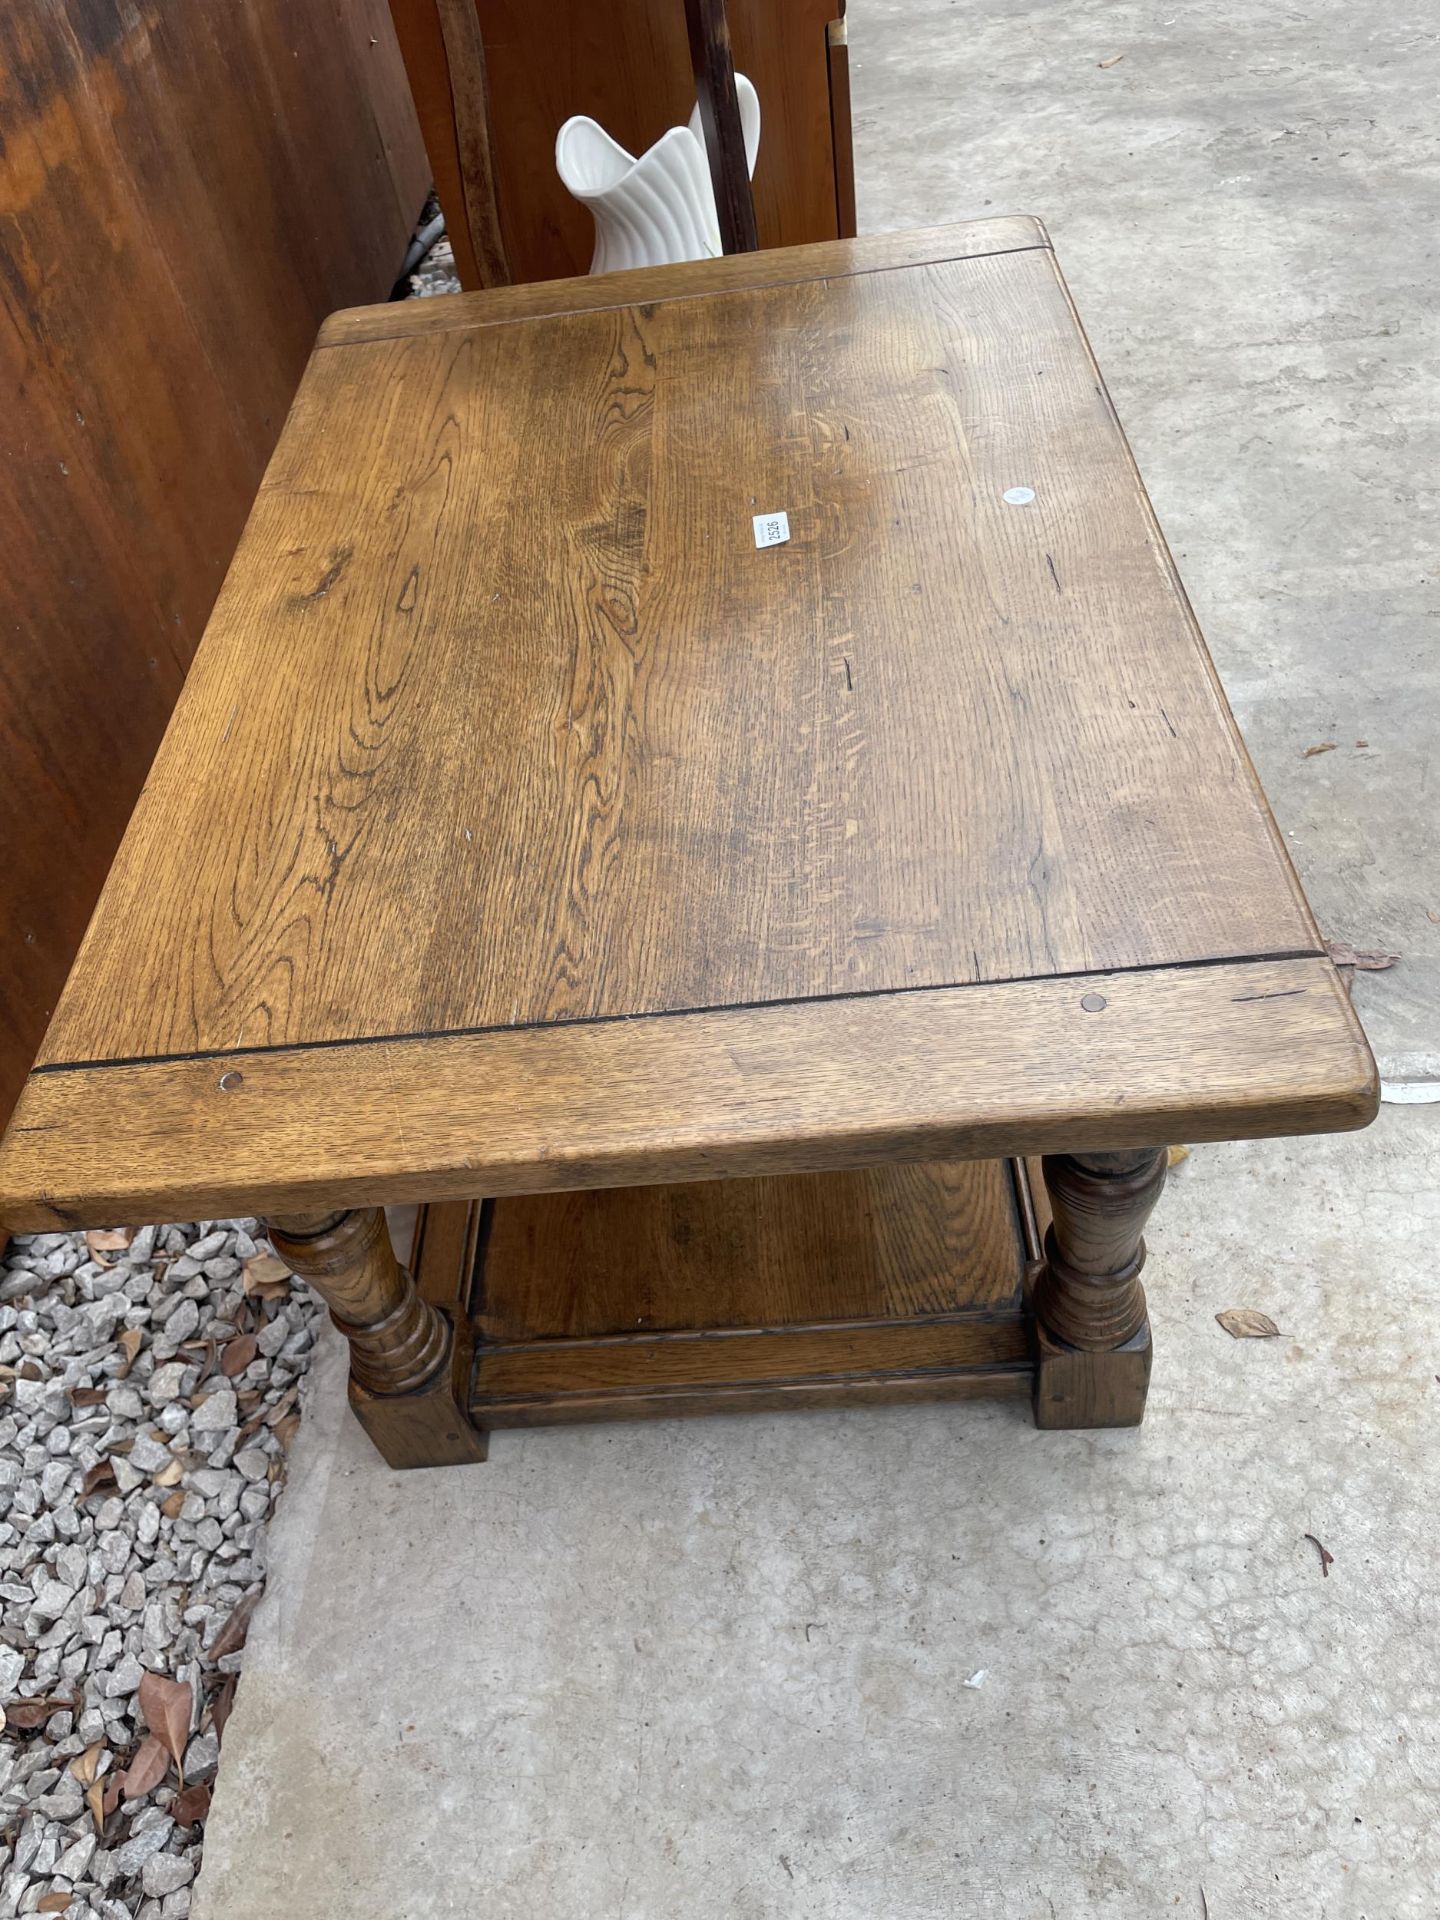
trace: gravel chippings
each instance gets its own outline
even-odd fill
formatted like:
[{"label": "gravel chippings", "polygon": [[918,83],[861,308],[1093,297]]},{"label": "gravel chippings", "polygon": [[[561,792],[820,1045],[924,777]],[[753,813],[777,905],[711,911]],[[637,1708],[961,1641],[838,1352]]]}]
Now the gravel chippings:
[{"label": "gravel chippings", "polygon": [[449,239],[442,236],[422,259],[408,280],[409,298],[424,298],[461,291],[460,282],[456,271],[452,247]]},{"label": "gravel chippings", "polygon": [[[460,291],[460,282],[456,271],[452,246],[447,234],[443,233],[421,258],[403,284],[405,298],[424,298]],[[440,212],[438,199],[432,190],[417,224],[416,237]]]},{"label": "gravel chippings", "polygon": [[[251,1608],[264,1583],[266,1526],[281,1484],[321,1305],[304,1285],[287,1279],[254,1221],[213,1221],[120,1234],[51,1234],[17,1238],[0,1264],[0,1701],[7,1719],[0,1755],[0,1916],[63,1913],[76,1920],[184,1920],[200,1860],[204,1818]],[[163,1733],[145,1711],[169,1681],[191,1689],[188,1741],[179,1698],[184,1791]]]}]

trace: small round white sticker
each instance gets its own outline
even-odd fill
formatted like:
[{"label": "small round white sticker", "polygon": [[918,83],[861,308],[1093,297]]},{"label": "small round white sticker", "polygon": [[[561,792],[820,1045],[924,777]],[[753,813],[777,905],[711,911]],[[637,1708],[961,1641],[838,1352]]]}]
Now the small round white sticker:
[{"label": "small round white sticker", "polygon": [[1019,506],[1030,504],[1035,498],[1034,489],[1024,486],[1017,486],[1007,489],[1003,494],[1003,499],[1006,503]]}]

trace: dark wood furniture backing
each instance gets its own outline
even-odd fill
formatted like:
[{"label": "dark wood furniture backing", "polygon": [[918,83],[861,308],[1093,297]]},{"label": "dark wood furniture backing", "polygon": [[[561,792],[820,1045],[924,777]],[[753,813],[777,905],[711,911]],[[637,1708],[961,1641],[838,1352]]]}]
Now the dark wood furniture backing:
[{"label": "dark wood furniture backing", "polygon": [[7,321],[0,333],[0,516],[5,556],[0,591],[0,1118],[7,1114],[42,1033],[206,621],[322,317],[336,305],[382,298],[395,278],[429,175],[385,0],[360,0],[339,10],[325,0],[188,0],[184,6],[119,7],[94,0],[34,0],[0,9],[0,262]]},{"label": "dark wood furniture backing", "polygon": [[[557,0],[543,7],[530,0],[390,0],[463,286],[468,288],[585,273],[594,236],[590,215],[570,198],[554,172],[555,133],[570,114],[588,113],[634,153],[646,148],[669,126],[686,122],[695,100],[684,0]],[[755,82],[762,102],[762,137],[754,188],[759,244],[766,249],[847,236],[854,233],[854,188],[850,147],[848,75],[843,28],[844,0],[726,0],[735,65]],[[504,260],[487,234],[489,187],[475,185],[475,166],[488,141]],[[478,38],[458,14],[472,8]]]}]

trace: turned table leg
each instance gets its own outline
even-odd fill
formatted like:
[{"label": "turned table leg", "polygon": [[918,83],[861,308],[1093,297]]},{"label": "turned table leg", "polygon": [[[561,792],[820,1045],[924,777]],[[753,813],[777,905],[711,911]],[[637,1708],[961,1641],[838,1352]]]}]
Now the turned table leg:
[{"label": "turned table leg", "polygon": [[1151,1366],[1151,1338],[1140,1274],[1145,1258],[1143,1229],[1165,1182],[1167,1149],[1155,1149],[1045,1156],[1042,1168],[1054,1220],[1045,1237],[1045,1263],[1036,1282],[1033,1301],[1037,1355],[1034,1400],[1036,1425],[1049,1429],[1136,1426],[1142,1419]]},{"label": "turned table leg", "polygon": [[484,1460],[486,1437],[471,1426],[468,1415],[468,1367],[463,1364],[466,1349],[445,1314],[419,1294],[409,1273],[396,1259],[382,1208],[272,1219],[267,1224],[278,1256],[319,1292],[350,1347],[350,1402],[383,1457],[394,1467],[435,1466]]}]

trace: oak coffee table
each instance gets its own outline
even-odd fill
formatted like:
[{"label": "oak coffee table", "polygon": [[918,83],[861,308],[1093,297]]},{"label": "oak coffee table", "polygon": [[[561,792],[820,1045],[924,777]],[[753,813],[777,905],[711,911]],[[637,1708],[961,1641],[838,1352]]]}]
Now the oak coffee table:
[{"label": "oak coffee table", "polygon": [[[354,1409],[395,1466],[480,1460],[489,1428],[602,1417],[1030,1391],[1042,1427],[1135,1424],[1151,1367],[1140,1236],[1165,1177],[1165,1143],[1347,1129],[1375,1114],[1375,1067],[1276,832],[1041,226],[1007,219],[336,314],[324,327],[229,576],[0,1156],[0,1216],[17,1230],[259,1213],[349,1337]],[[410,1268],[396,1262],[383,1207],[425,1202]]]}]

